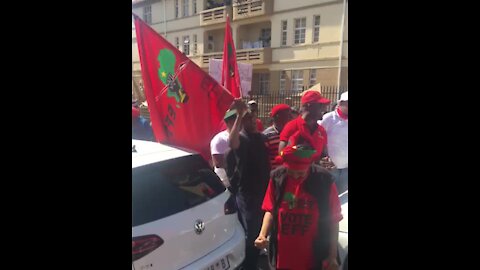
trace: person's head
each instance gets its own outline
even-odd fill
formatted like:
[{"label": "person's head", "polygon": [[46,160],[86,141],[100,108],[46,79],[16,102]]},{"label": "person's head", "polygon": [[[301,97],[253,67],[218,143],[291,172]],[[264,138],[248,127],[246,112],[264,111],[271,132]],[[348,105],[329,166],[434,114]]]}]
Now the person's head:
[{"label": "person's head", "polygon": [[242,121],[243,129],[248,133],[253,133],[257,132],[255,117],[252,112],[247,112],[243,118]]},{"label": "person's head", "polygon": [[339,101],[338,102],[338,107],[342,112],[344,114],[348,116],[348,91],[343,93],[342,93]]},{"label": "person's head", "polygon": [[273,121],[276,127],[281,130],[291,119],[291,110],[289,106],[285,104],[278,104],[272,108],[270,115],[273,119]]},{"label": "person's head", "polygon": [[258,105],[255,100],[251,100],[246,104],[248,105],[248,109],[250,110],[254,117],[255,118],[259,117],[258,116]]},{"label": "person's head", "polygon": [[279,157],[278,157],[283,164],[287,169],[287,174],[291,177],[295,179],[305,179],[308,175],[308,171],[311,165],[318,155],[317,151],[312,147],[311,138],[308,136],[303,136],[299,130],[294,135],[290,137],[289,141],[289,145],[282,150]]},{"label": "person's head", "polygon": [[229,132],[232,128],[234,124],[237,117],[237,110],[235,109],[231,109],[227,111],[224,117],[224,120],[226,124],[228,130]]},{"label": "person's head", "polygon": [[301,99],[301,110],[303,115],[313,121],[321,120],[323,115],[327,110],[328,104],[330,104],[330,100],[323,97],[321,95],[318,91],[313,90],[309,90],[304,93]]}]

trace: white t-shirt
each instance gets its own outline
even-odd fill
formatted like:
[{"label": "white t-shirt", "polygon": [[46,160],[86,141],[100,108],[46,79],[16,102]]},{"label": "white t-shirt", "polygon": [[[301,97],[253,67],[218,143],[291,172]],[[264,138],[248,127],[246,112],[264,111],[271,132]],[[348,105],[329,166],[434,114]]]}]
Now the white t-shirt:
[{"label": "white t-shirt", "polygon": [[[228,130],[227,130],[220,132],[212,138],[210,145],[212,155],[217,154],[224,154],[230,149],[228,140],[229,136]],[[226,187],[229,187],[230,185],[225,169],[215,167],[214,170]]]},{"label": "white t-shirt", "polygon": [[337,168],[340,169],[348,168],[348,120],[342,119],[335,110],[324,115],[322,120],[317,121],[319,125],[323,126],[327,133],[328,142],[327,143],[328,154]]},{"label": "white t-shirt", "polygon": [[210,146],[211,150],[211,154],[224,154],[230,149],[229,146],[228,140],[229,136],[228,130],[224,130],[215,135],[211,141]]}]

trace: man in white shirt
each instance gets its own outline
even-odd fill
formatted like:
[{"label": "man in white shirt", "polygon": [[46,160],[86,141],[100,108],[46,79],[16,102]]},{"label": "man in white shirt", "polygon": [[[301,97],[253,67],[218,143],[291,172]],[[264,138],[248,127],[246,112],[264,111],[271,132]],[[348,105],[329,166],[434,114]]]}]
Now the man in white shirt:
[{"label": "man in white shirt", "polygon": [[218,134],[213,137],[210,144],[212,159],[215,173],[217,174],[227,188],[230,184],[225,170],[226,166],[225,159],[225,155],[230,148],[228,139],[229,137],[229,133],[236,119],[236,110],[234,109],[226,112],[224,119],[227,129],[218,133]]},{"label": "man in white shirt", "polygon": [[348,189],[348,92],[344,92],[341,96],[336,109],[324,115],[322,119],[318,123],[326,130],[328,139],[327,146],[328,155],[335,166],[331,172],[335,179],[339,193],[341,193]]}]

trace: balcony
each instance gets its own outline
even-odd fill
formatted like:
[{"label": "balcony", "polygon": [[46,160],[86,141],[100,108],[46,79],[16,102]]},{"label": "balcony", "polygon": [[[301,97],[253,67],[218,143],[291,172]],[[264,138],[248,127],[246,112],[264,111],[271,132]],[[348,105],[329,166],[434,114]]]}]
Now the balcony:
[{"label": "balcony", "polygon": [[256,48],[252,49],[242,49],[237,51],[237,61],[240,62],[252,64],[254,65],[259,64],[270,64],[271,62],[272,51],[271,48]]},{"label": "balcony", "polygon": [[252,0],[250,1],[242,1],[241,3],[235,2],[233,5],[233,20],[239,20],[259,16],[272,14],[273,6],[273,0]]},{"label": "balcony", "polygon": [[202,60],[201,65],[200,67],[204,68],[208,68],[210,59],[212,58],[215,59],[222,59],[223,57],[223,52],[216,52],[214,53],[207,53],[203,55],[202,56]]},{"label": "balcony", "polygon": [[[262,64],[270,64],[272,59],[272,52],[271,48],[256,48],[252,49],[242,49],[236,51],[237,57],[237,62],[247,63],[255,65]],[[216,52],[214,53],[207,53],[202,56],[202,61],[200,67],[204,68],[208,68],[209,62],[211,58],[216,59],[223,59],[223,52]]]},{"label": "balcony", "polygon": [[218,7],[206,10],[200,12],[200,25],[203,26],[211,25],[216,24],[225,23],[226,21],[227,13],[230,17],[232,14],[232,7],[230,6],[220,6],[222,7]]}]

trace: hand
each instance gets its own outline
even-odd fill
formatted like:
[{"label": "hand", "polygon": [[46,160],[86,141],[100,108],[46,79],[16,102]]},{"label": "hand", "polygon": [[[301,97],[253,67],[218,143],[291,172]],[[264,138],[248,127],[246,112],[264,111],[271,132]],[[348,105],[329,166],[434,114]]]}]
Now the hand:
[{"label": "hand", "polygon": [[324,261],[324,266],[323,268],[327,270],[338,270],[339,268],[339,267],[338,263],[336,259],[328,259]]},{"label": "hand", "polygon": [[267,248],[268,244],[268,239],[265,237],[261,235],[259,235],[255,241],[254,243],[255,247],[259,248],[257,249],[262,249]]},{"label": "hand", "polygon": [[242,117],[246,114],[247,110],[248,109],[246,104],[241,98],[236,98],[230,108],[232,109],[236,109],[237,111],[238,116]]},{"label": "hand", "polygon": [[325,157],[320,160],[320,165],[325,168],[329,170],[335,169],[336,167],[335,165],[329,157]]}]

